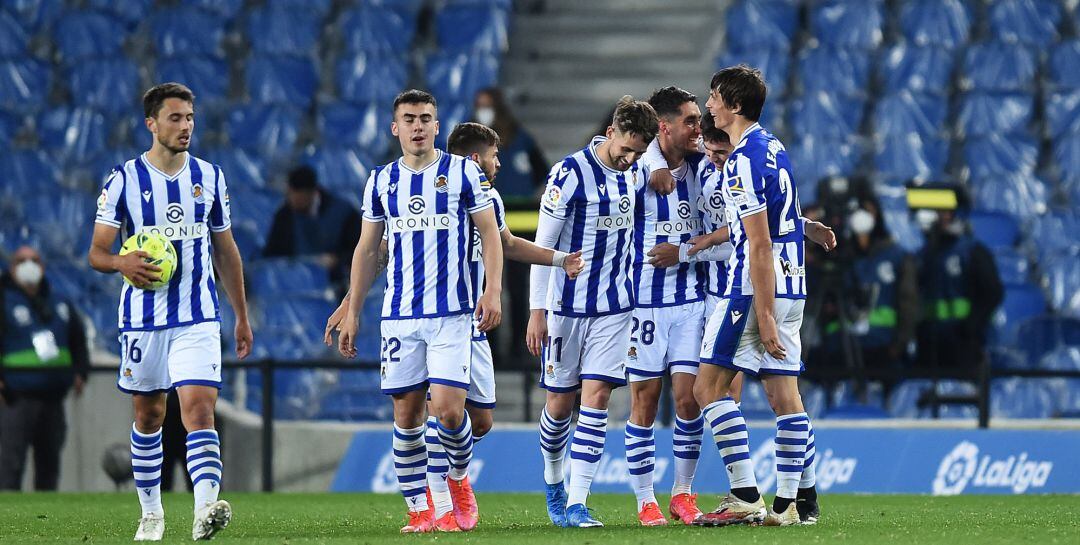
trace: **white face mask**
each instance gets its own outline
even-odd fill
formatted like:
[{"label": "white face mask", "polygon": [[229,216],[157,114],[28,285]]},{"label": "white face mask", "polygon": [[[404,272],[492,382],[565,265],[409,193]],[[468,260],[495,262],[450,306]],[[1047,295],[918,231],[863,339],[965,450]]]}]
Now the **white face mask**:
[{"label": "white face mask", "polygon": [[858,209],[853,212],[849,218],[849,224],[853,232],[857,235],[862,235],[870,233],[873,229],[875,225],[875,220],[873,214],[863,209]]},{"label": "white face mask", "polygon": [[483,125],[491,127],[495,119],[495,112],[493,108],[489,107],[481,107],[476,110],[475,115],[477,122]]},{"label": "white face mask", "polygon": [[37,286],[41,281],[43,277],[43,267],[35,261],[27,260],[20,263],[13,268],[12,272],[14,280],[19,284],[24,286],[33,287]]},{"label": "white face mask", "polygon": [[927,209],[918,209],[915,214],[915,219],[921,230],[925,232],[930,230],[937,221],[938,215],[936,211]]}]

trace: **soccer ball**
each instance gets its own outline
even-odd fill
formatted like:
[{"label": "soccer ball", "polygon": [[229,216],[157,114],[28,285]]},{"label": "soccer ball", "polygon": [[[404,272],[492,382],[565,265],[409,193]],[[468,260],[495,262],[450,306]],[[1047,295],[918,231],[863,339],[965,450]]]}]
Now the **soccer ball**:
[{"label": "soccer ball", "polygon": [[[150,264],[160,268],[160,280],[150,284],[148,289],[156,290],[168,285],[176,269],[177,257],[174,247],[168,239],[159,233],[138,233],[128,238],[121,247],[120,256],[138,250],[145,252],[150,256],[144,260]],[[133,284],[125,275],[123,280],[129,284]]]}]

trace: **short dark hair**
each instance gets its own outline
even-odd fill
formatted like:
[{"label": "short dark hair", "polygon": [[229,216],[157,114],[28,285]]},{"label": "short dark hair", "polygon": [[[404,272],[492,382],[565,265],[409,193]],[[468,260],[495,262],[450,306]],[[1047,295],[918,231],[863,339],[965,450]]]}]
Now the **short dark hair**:
[{"label": "short dark hair", "polygon": [[453,154],[464,156],[482,152],[488,147],[497,147],[501,144],[498,134],[492,129],[479,123],[471,122],[465,122],[457,125],[449,135],[447,143],[448,151]]},{"label": "short dark hair", "polygon": [[736,113],[752,121],[758,121],[767,95],[767,88],[761,71],[744,64],[740,64],[736,66],[721,69],[712,76],[710,88],[718,93],[729,107],[738,107]]},{"label": "short dark hair", "polygon": [[676,116],[680,113],[682,105],[688,102],[696,102],[697,97],[691,93],[683,89],[673,86],[668,86],[660,89],[655,90],[648,100],[648,102],[653,108],[659,117]]},{"label": "short dark hair", "polygon": [[701,124],[701,132],[703,139],[707,142],[730,143],[730,139],[726,132],[715,127],[715,120],[710,111],[706,110],[702,117]]},{"label": "short dark hair", "polygon": [[631,133],[641,136],[645,142],[651,142],[657,135],[659,128],[658,117],[655,110],[647,102],[634,100],[632,96],[624,95],[617,104],[613,116],[611,126],[622,133]]},{"label": "short dark hair", "polygon": [[170,82],[157,85],[147,90],[143,97],[144,114],[146,118],[155,118],[160,111],[165,100],[169,98],[177,98],[185,101],[194,104],[195,95],[189,88],[182,84],[174,82]]},{"label": "short dark hair", "polygon": [[289,189],[299,191],[312,191],[317,190],[317,173],[310,165],[301,165],[290,171],[288,175],[288,185]]},{"label": "short dark hair", "polygon": [[395,113],[400,104],[430,104],[437,109],[437,103],[435,97],[429,92],[417,89],[408,89],[398,94],[395,98],[393,104],[393,111]]}]

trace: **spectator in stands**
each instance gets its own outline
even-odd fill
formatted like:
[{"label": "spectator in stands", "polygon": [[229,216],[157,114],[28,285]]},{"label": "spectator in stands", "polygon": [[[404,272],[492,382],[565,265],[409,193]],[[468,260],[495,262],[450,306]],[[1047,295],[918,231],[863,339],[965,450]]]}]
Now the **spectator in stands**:
[{"label": "spectator in stands", "polygon": [[500,156],[502,160],[502,167],[499,173],[499,192],[505,197],[519,196],[524,197],[533,197],[544,185],[550,165],[532,136],[524,129],[511,111],[503,93],[500,89],[492,87],[478,91],[474,100],[474,120],[495,130],[500,139]]},{"label": "spectator in stands", "polygon": [[316,172],[311,167],[304,165],[290,171],[285,201],[275,214],[263,253],[264,257],[285,257],[314,256],[329,271],[331,281],[337,284],[347,283],[353,249],[358,241],[361,222],[358,212],[350,205],[319,187]]},{"label": "spectator in stands", "polygon": [[930,367],[951,368],[967,371],[975,370],[985,356],[986,333],[993,313],[1003,300],[1003,289],[994,260],[989,250],[972,236],[966,223],[960,215],[967,207],[966,194],[955,188],[959,207],[955,210],[917,210],[916,218],[926,235],[926,245],[920,257],[918,282],[922,297],[922,321],[919,326],[919,363]]},{"label": "spectator in stands", "polygon": [[41,491],[55,491],[58,485],[61,453],[67,430],[63,401],[73,387],[77,396],[82,393],[89,361],[86,335],[80,314],[71,303],[52,293],[44,275],[45,270],[39,252],[23,245],[12,255],[8,274],[0,278],[0,490],[17,490],[21,488],[28,448],[32,448],[35,472],[34,489]]}]

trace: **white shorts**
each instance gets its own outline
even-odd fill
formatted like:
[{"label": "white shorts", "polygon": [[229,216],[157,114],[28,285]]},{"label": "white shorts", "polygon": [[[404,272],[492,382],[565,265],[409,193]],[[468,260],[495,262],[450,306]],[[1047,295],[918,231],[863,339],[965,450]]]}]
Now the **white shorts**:
[{"label": "white shorts", "polygon": [[396,394],[426,388],[429,384],[440,384],[468,390],[470,386],[470,371],[472,344],[472,315],[467,313],[444,317],[386,320],[381,320],[381,389],[384,394]]},{"label": "white shorts", "polygon": [[580,389],[581,381],[587,379],[604,381],[620,386],[626,384],[625,357],[629,349],[632,312],[626,312],[596,317],[574,317],[557,315],[551,312],[546,313],[549,337],[542,354],[541,387],[553,392],[568,392]]},{"label": "white shorts", "polygon": [[472,355],[470,375],[470,385],[466,398],[466,403],[473,406],[484,409],[493,409],[496,404],[494,371],[492,353],[487,339],[484,337],[479,339],[475,338],[472,341]]},{"label": "white shorts", "polygon": [[637,308],[632,311],[630,345],[626,362],[627,374],[631,382],[643,381],[661,377],[667,372],[697,374],[699,353],[704,323],[705,302],[699,301],[676,306],[651,308]]},{"label": "white shorts", "polygon": [[798,376],[804,369],[801,354],[802,348],[800,334],[805,300],[776,298],[774,307],[779,337],[786,351],[785,360],[778,360],[765,352],[760,340],[757,320],[752,296],[723,298],[708,320],[701,345],[700,361],[744,372],[750,375],[767,374]]},{"label": "white shorts", "polygon": [[191,325],[148,331],[129,331],[120,333],[121,360],[117,386],[121,391],[131,394],[154,394],[166,392],[176,387],[188,385],[200,385],[221,388],[221,354],[220,323],[215,320]]},{"label": "white shorts", "polygon": [[704,315],[704,321],[707,321],[711,316],[722,299],[722,296],[719,296],[706,293],[704,302],[705,306]]}]

